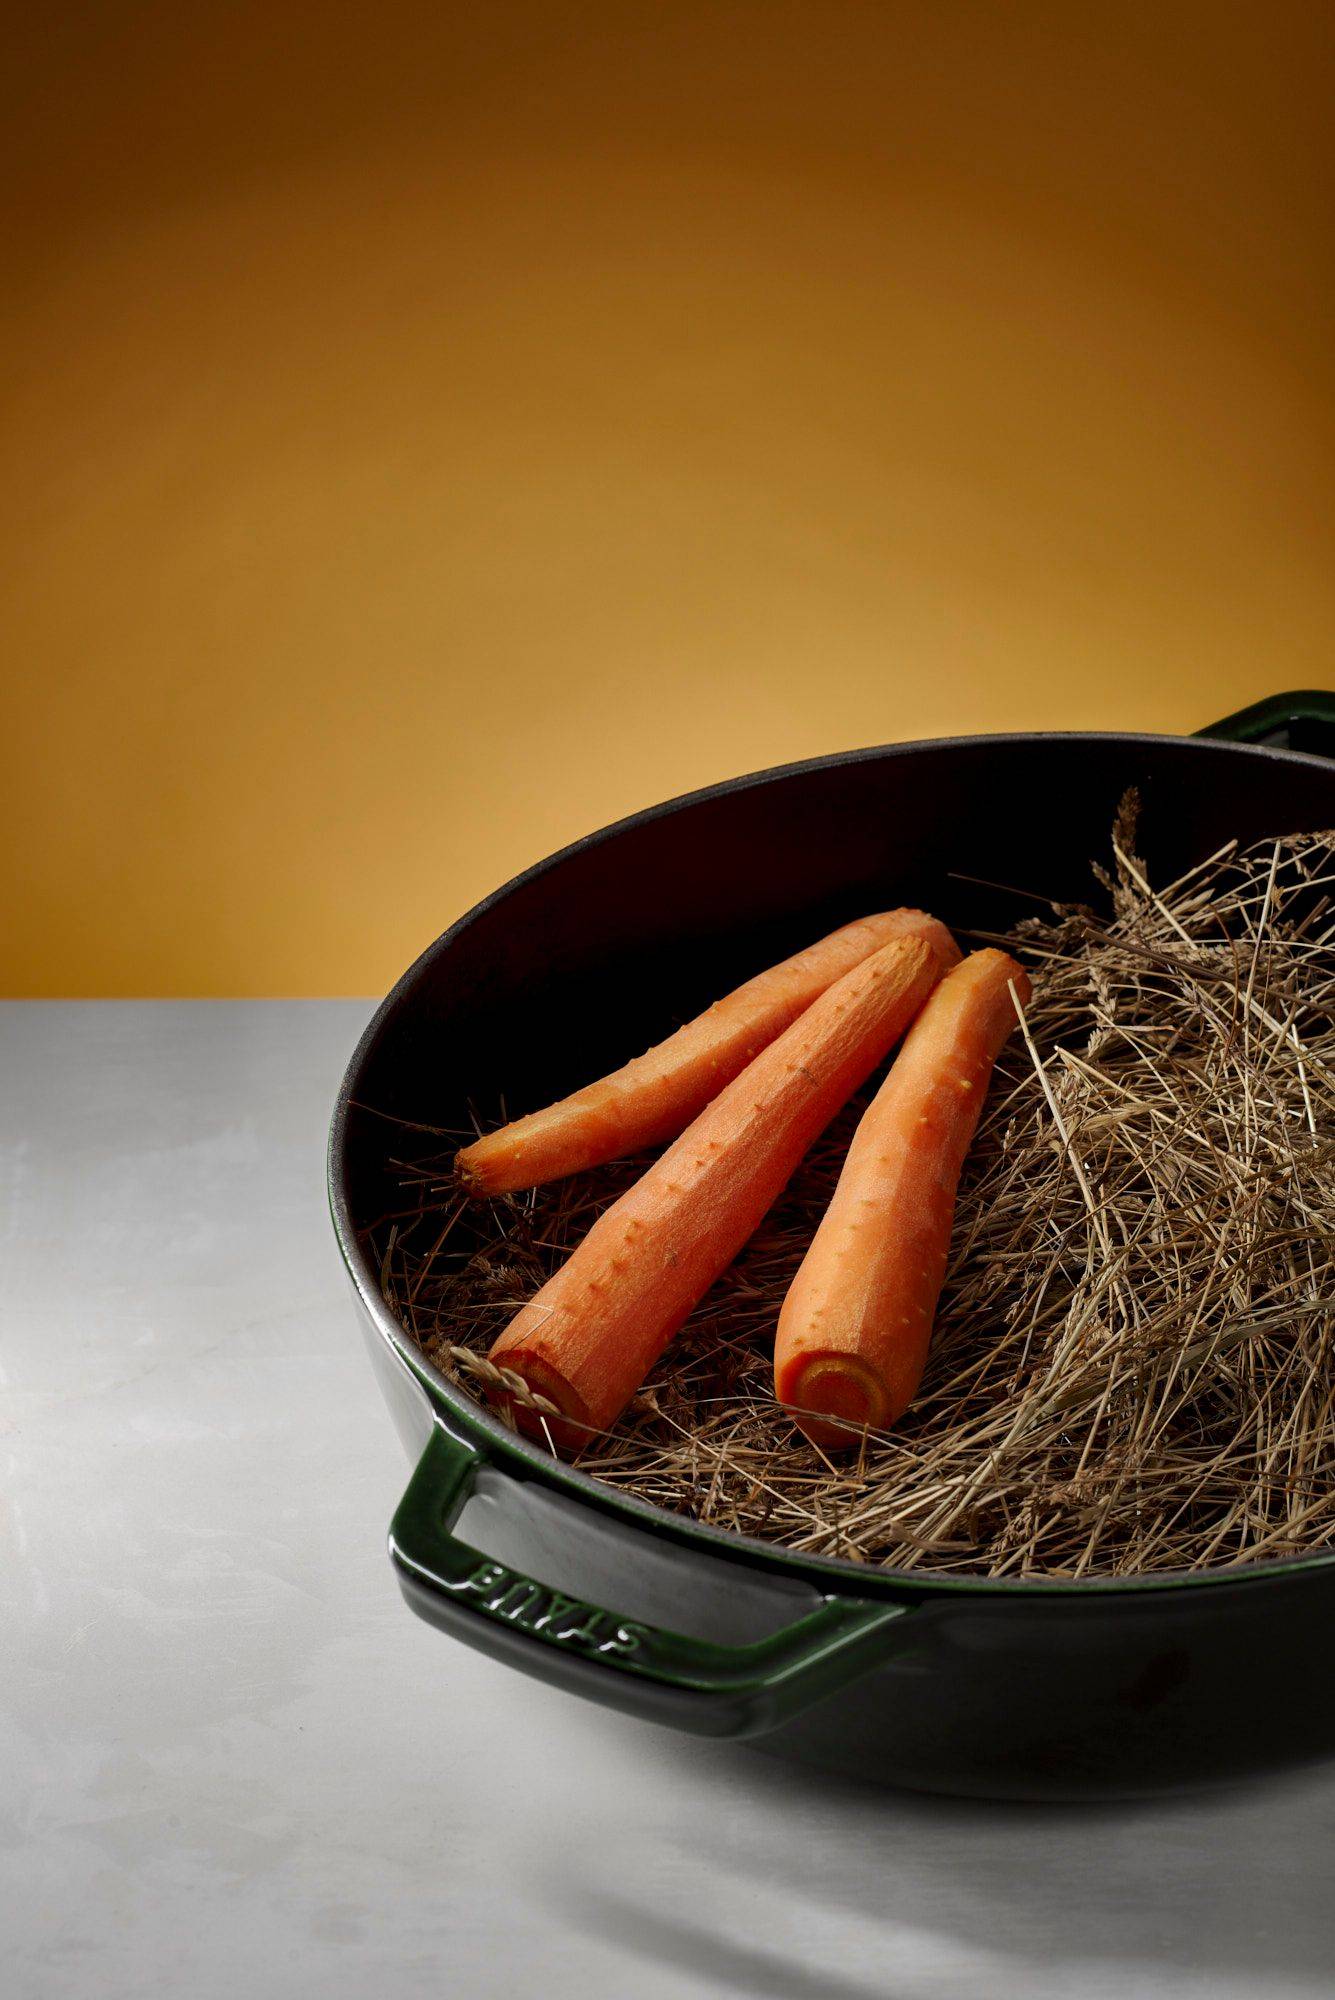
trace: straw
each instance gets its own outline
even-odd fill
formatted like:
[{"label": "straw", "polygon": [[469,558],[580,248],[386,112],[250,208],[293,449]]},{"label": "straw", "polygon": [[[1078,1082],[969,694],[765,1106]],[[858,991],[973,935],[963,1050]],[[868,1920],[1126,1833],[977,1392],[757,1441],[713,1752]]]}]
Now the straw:
[{"label": "straw", "polygon": [[[604,1482],[675,1512],[802,1551],[906,1569],[994,1576],[1094,1577],[1229,1566],[1335,1545],[1335,833],[1288,836],[1238,851],[1231,844],[1175,883],[1155,889],[1135,851],[1135,801],[1127,799],[1115,830],[1102,910],[1057,905],[996,938],[1033,970],[1035,994],[998,1068],[963,1185],[931,1359],[916,1403],[892,1434],[864,1436],[845,1458],[830,1458],[804,1440],[772,1400],[772,1339],[779,1306],[833,1187],[865,1092],[819,1142],[746,1251],[702,1303],[614,1432],[591,1436],[579,1464]],[[516,1197],[469,1205],[454,1190],[441,1133],[394,1131],[400,1212],[371,1228],[386,1300],[427,1356],[471,1393],[484,1394],[493,1339],[645,1162],[632,1160]]]}]

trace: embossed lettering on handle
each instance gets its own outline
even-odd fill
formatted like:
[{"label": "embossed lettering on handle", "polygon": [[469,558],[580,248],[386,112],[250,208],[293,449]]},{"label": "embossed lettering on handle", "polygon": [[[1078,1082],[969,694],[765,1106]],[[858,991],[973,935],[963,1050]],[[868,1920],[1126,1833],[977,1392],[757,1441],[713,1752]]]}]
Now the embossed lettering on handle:
[{"label": "embossed lettering on handle", "polygon": [[551,1640],[599,1654],[629,1654],[637,1651],[649,1635],[647,1626],[615,1618],[613,1614],[559,1592],[511,1570],[496,1561],[483,1558],[461,1576],[441,1580],[442,1587],[452,1592],[476,1592],[489,1612],[533,1633],[541,1633]]}]

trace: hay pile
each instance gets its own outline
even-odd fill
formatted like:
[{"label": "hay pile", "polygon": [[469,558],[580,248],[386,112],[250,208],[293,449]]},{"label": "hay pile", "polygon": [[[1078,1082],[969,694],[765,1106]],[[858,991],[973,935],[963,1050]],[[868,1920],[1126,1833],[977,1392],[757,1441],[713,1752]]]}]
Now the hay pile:
[{"label": "hay pile", "polygon": [[[828,1458],[797,1434],[772,1401],[771,1347],[777,1310],[834,1184],[863,1095],[819,1143],[747,1251],[704,1301],[615,1432],[591,1439],[581,1469],[667,1509],[803,1551],[931,1572],[1074,1577],[1224,1566],[1335,1544],[1335,834],[1302,835],[1223,852],[1157,892],[1133,852],[1134,816],[1125,810],[1116,829],[1104,913],[1062,905],[997,939],[1030,966],[1036,985],[1026,1024],[1000,1061],[962,1192],[933,1353],[917,1403],[891,1434],[869,1436],[846,1462]],[[452,1189],[440,1134],[415,1158],[403,1134],[395,1154],[408,1206],[372,1232],[386,1300],[431,1360],[478,1394],[487,1378],[486,1347],[644,1162],[628,1162],[523,1196],[469,1205]]]}]

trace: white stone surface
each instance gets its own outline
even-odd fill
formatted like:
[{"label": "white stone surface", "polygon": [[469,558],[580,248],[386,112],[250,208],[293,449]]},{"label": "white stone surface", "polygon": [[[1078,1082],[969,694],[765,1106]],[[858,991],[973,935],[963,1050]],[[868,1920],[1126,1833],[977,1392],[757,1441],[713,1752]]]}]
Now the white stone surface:
[{"label": "white stone surface", "polygon": [[1335,1767],[1210,1798],[1120,1809],[1007,1808],[943,1802],[824,1782],[751,1751],[677,1739],[581,1705],[487,1663],[415,1621],[400,1602],[382,1542],[406,1470],[356,1335],[324,1208],[322,1152],[327,1109],[367,1007],[349,1003],[13,1004],[0,1009],[0,1446],[4,1467],[0,1589],[0,1980],[7,1995],[156,2000],[156,1996],[546,1996],[585,2000],[739,1994],[778,2000],[984,1995],[990,2000],[1331,1994]]}]

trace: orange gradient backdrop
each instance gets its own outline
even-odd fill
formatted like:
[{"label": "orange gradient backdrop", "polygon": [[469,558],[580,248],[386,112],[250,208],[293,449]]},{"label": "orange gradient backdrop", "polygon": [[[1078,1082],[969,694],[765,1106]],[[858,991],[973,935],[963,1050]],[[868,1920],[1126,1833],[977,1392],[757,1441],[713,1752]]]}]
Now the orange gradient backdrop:
[{"label": "orange gradient backdrop", "polygon": [[0,987],[16,995],[377,992],[454,915],[508,874],[581,832],[652,800],[747,768],[868,742],[940,732],[1076,725],[1186,731],[1266,691],[1335,674],[1330,10],[1321,6],[944,4],[336,6],[160,4],[32,9],[8,30],[13,94],[0,187],[8,272],[0,314],[6,903]]}]

